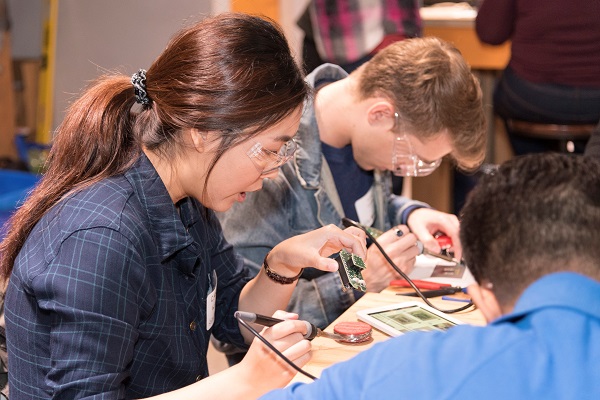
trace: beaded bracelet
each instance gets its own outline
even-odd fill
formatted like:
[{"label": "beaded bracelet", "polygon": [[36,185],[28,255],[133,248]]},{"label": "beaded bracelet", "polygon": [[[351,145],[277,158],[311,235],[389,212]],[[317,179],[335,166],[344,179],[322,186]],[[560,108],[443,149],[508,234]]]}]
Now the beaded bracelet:
[{"label": "beaded bracelet", "polygon": [[272,280],[280,284],[291,284],[298,280],[304,270],[302,268],[297,275],[293,277],[287,277],[280,275],[274,271],[270,269],[267,262],[267,258],[270,252],[265,256],[263,263],[264,268],[267,276]]}]

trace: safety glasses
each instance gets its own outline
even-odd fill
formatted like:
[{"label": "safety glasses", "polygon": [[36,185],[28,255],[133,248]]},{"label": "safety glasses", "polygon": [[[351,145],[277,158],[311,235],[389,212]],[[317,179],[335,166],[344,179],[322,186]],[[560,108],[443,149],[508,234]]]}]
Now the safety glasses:
[{"label": "safety glasses", "polygon": [[258,142],[253,145],[247,153],[248,156],[263,176],[276,170],[292,158],[298,146],[294,138],[285,143],[279,150],[278,152],[274,152],[267,149],[263,148],[262,144]]},{"label": "safety glasses", "polygon": [[[420,177],[430,175],[441,163],[441,159],[430,161],[423,160],[416,154],[412,145],[408,137],[405,133],[394,133],[394,140],[392,150],[392,164],[393,166],[392,173],[397,176],[408,177]],[[399,123],[398,118],[398,113],[395,113],[396,123],[397,127]]]}]

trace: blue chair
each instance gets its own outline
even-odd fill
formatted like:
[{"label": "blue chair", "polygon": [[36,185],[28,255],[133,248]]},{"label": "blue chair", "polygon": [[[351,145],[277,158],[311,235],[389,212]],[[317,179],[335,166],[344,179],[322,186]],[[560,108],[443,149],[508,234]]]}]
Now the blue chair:
[{"label": "blue chair", "polygon": [[41,172],[44,166],[43,164],[51,147],[49,144],[43,144],[28,140],[28,136],[23,134],[15,134],[15,144],[19,158],[27,167],[31,172]]},{"label": "blue chair", "polygon": [[0,169],[0,239],[2,239],[7,231],[6,222],[35,186],[41,178],[41,175],[28,172],[13,170]]}]

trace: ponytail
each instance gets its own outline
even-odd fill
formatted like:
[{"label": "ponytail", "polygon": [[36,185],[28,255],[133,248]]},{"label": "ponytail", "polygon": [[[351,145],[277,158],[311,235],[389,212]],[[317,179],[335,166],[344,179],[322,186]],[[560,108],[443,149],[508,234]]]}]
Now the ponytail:
[{"label": "ponytail", "polygon": [[[9,278],[13,264],[27,237],[41,218],[64,197],[103,179],[123,172],[133,164],[143,148],[168,158],[180,148],[181,131],[192,128],[202,132],[220,133],[220,142],[213,161],[207,172],[207,177],[219,158],[226,151],[280,121],[302,105],[309,91],[302,74],[291,53],[284,34],[276,24],[256,16],[239,13],[224,13],[203,20],[177,33],[147,71],[140,70],[131,78],[116,75],[103,77],[85,92],[70,108],[55,137],[48,161],[48,170],[34,191],[8,222],[11,226],[7,237],[0,245],[0,277]],[[131,110],[137,100],[141,109],[137,117]]]},{"label": "ponytail", "polygon": [[45,213],[67,195],[102,179],[119,173],[127,169],[135,160],[134,153],[140,151],[138,139],[134,137],[132,127],[134,117],[131,113],[131,108],[135,102],[134,90],[130,80],[125,76],[114,75],[101,78],[73,103],[63,121],[57,130],[47,163],[48,168],[41,180],[23,204],[8,221],[10,228],[6,237],[0,244],[0,278],[9,279],[15,259],[32,229]]}]

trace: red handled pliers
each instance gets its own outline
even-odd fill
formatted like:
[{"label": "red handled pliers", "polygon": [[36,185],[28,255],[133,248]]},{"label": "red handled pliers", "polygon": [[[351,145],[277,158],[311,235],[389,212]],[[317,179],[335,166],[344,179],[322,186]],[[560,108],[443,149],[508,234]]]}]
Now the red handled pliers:
[{"label": "red handled pliers", "polygon": [[[416,287],[420,289],[431,290],[436,290],[441,289],[453,286],[449,284],[420,280],[412,280]],[[413,287],[404,279],[398,279],[390,281],[390,286],[400,287],[407,288]]]}]

